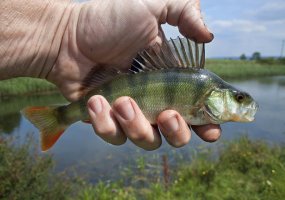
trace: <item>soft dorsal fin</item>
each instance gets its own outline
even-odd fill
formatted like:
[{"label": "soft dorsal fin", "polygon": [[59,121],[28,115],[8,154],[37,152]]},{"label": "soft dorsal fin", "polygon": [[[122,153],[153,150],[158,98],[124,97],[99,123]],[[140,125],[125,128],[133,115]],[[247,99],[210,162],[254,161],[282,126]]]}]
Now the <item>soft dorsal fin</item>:
[{"label": "soft dorsal fin", "polygon": [[131,71],[137,73],[143,71],[148,71],[164,69],[175,68],[204,68],[205,62],[205,48],[204,44],[199,44],[193,41],[186,38],[182,38],[178,37],[177,39],[170,39],[170,41],[165,42],[160,46],[157,44],[150,48],[138,53],[138,56],[134,60],[134,62],[132,66]]},{"label": "soft dorsal fin", "polygon": [[[128,73],[134,74],[146,71],[151,71],[156,70],[178,68],[204,68],[205,60],[205,49],[204,44],[199,44],[193,41],[186,38],[178,38],[176,39],[171,39],[168,41],[164,42],[160,45],[156,44],[153,46],[138,53],[137,57],[133,59],[133,63]],[[112,67],[102,66],[99,70],[95,68],[89,72],[82,82],[81,87],[82,94],[100,86],[104,83],[111,80],[116,76],[123,73],[117,69]]]},{"label": "soft dorsal fin", "polygon": [[83,80],[83,81],[81,84],[81,91],[85,93],[91,90],[100,86],[104,83],[112,79],[120,73],[120,71],[114,68],[110,67],[100,67],[100,69],[95,69],[97,68],[92,69]]}]

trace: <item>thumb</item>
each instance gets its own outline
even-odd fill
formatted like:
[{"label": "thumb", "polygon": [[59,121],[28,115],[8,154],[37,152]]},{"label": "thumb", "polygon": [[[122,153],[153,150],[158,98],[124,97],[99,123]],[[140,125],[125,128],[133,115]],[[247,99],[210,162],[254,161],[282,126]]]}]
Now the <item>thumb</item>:
[{"label": "thumb", "polygon": [[166,6],[167,8],[166,17],[165,21],[169,24],[174,26],[178,26],[179,30],[181,34],[188,38],[190,38],[198,42],[208,42],[212,41],[214,37],[212,33],[208,30],[203,21],[200,8],[200,0],[168,0],[168,2]]}]

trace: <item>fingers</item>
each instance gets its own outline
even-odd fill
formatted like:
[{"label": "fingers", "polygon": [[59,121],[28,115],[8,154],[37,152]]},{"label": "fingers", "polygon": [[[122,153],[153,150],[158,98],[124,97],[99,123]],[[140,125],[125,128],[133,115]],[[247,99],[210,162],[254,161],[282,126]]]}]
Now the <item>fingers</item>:
[{"label": "fingers", "polygon": [[126,137],[121,130],[120,127],[115,119],[110,106],[109,104],[104,97],[98,95],[94,95],[96,96],[91,97],[88,102],[87,105],[90,118],[90,121],[96,134],[102,138],[104,140],[109,143],[116,145],[120,145],[126,142]]},{"label": "fingers", "polygon": [[181,147],[188,143],[190,141],[191,135],[190,129],[189,129],[187,124],[186,123],[180,115],[180,114],[173,110],[167,110],[165,111],[164,111],[159,115],[157,120],[159,128],[162,133],[169,144],[175,147]]},{"label": "fingers", "polygon": [[192,126],[192,128],[200,138],[208,142],[214,142],[219,139],[220,136],[222,131],[221,130],[220,125],[208,124],[209,125],[197,126]]},{"label": "fingers", "polygon": [[190,38],[198,42],[208,42],[212,41],[214,37],[212,33],[208,30],[203,21],[200,8],[200,1],[198,0],[169,0],[167,6],[167,10],[166,21],[170,24],[178,27],[181,34],[188,38]]},{"label": "fingers", "polygon": [[161,140],[160,135],[156,129],[151,126],[149,122],[145,117],[134,100],[129,97],[120,97],[115,101],[113,105],[113,109],[115,116],[122,128],[127,137],[135,144],[140,147],[146,150],[153,150],[158,148],[161,144]]},{"label": "fingers", "polygon": [[[153,127],[145,117],[134,100],[128,97],[119,97],[114,103],[112,108],[103,96],[95,95],[89,99],[87,104],[90,117],[90,121],[97,135],[107,142],[116,145],[120,145],[124,143],[128,137],[136,145],[146,150],[154,150],[161,146],[161,138],[158,130]],[[157,121],[158,127],[168,143],[175,147],[182,147],[190,141],[191,137],[191,132],[186,123],[179,113],[173,110],[166,110],[159,114]],[[210,125],[196,126],[192,126],[192,129],[196,132],[199,137],[208,142],[214,142],[221,136],[221,129],[219,125],[208,124]]]}]

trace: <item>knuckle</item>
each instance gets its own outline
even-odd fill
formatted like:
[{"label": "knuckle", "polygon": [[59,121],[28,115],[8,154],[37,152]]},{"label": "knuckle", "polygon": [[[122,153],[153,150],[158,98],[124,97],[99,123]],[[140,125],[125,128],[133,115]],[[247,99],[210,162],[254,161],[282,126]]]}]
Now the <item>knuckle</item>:
[{"label": "knuckle", "polygon": [[131,139],[137,142],[146,141],[149,135],[149,131],[143,130],[135,130],[129,133],[130,140]]},{"label": "knuckle", "polygon": [[115,140],[109,141],[107,141],[111,144],[119,146],[119,145],[123,145],[127,140],[127,138],[126,137],[122,137],[118,139],[117,137]]},{"label": "knuckle", "polygon": [[187,143],[188,145],[189,140],[183,140],[179,141],[177,140],[173,142],[172,141],[172,146],[177,147],[175,148],[179,148],[185,146]]},{"label": "knuckle", "polygon": [[116,134],[116,129],[115,127],[110,125],[111,124],[106,124],[108,125],[101,126],[97,126],[95,129],[96,134],[102,136],[112,136]]},{"label": "knuckle", "polygon": [[130,98],[131,97],[123,96],[118,98],[114,101],[113,106],[115,107],[119,106],[124,102],[128,101]]},{"label": "knuckle", "polygon": [[139,142],[141,141],[145,141],[148,139],[152,132],[152,128],[149,123],[148,125],[147,123],[149,122],[143,123],[141,122],[143,121],[135,120],[130,122],[129,122],[126,124],[125,129],[124,129],[127,135],[131,140]]},{"label": "knuckle", "polygon": [[174,134],[166,140],[171,144],[171,145],[177,148],[183,147],[184,146],[189,143],[189,142],[191,138],[190,132],[189,134],[188,131],[180,131]]},{"label": "knuckle", "polygon": [[157,149],[161,146],[162,142],[160,140],[160,142],[150,145],[149,145],[142,147],[144,150],[148,151],[152,151]]}]

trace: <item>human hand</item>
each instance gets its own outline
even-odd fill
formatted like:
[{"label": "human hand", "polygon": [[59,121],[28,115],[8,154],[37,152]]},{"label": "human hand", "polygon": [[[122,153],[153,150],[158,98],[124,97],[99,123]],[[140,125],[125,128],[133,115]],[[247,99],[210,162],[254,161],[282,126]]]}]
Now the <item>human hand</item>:
[{"label": "human hand", "polygon": [[[73,101],[79,98],[83,95],[81,88],[83,80],[91,70],[99,70],[103,67],[110,67],[125,68],[129,66],[134,56],[141,50],[157,43],[161,43],[163,39],[163,33],[160,25],[166,23],[177,26],[182,35],[200,42],[209,42],[213,39],[213,35],[207,30],[201,18],[199,0],[158,0],[154,1],[144,0],[139,1],[135,0],[123,0],[119,1],[109,0],[98,0],[81,4],[77,4],[73,7],[66,30],[63,37],[61,46],[56,63],[46,78],[57,85],[66,98]],[[161,139],[157,127],[152,126],[145,117],[134,100],[128,97],[122,97],[117,99],[111,107],[104,97],[100,96],[92,96],[88,102],[88,108],[91,122],[96,133],[107,142],[118,145],[124,143],[127,137],[138,146],[148,150],[156,149],[161,145]],[[189,127],[178,112],[171,110],[161,112],[157,119],[157,124],[167,141],[172,145],[176,147],[184,146],[190,139],[190,132]],[[218,125],[206,125],[204,126],[192,126],[193,130],[203,139],[207,141],[214,141],[219,138],[221,130]]]}]

